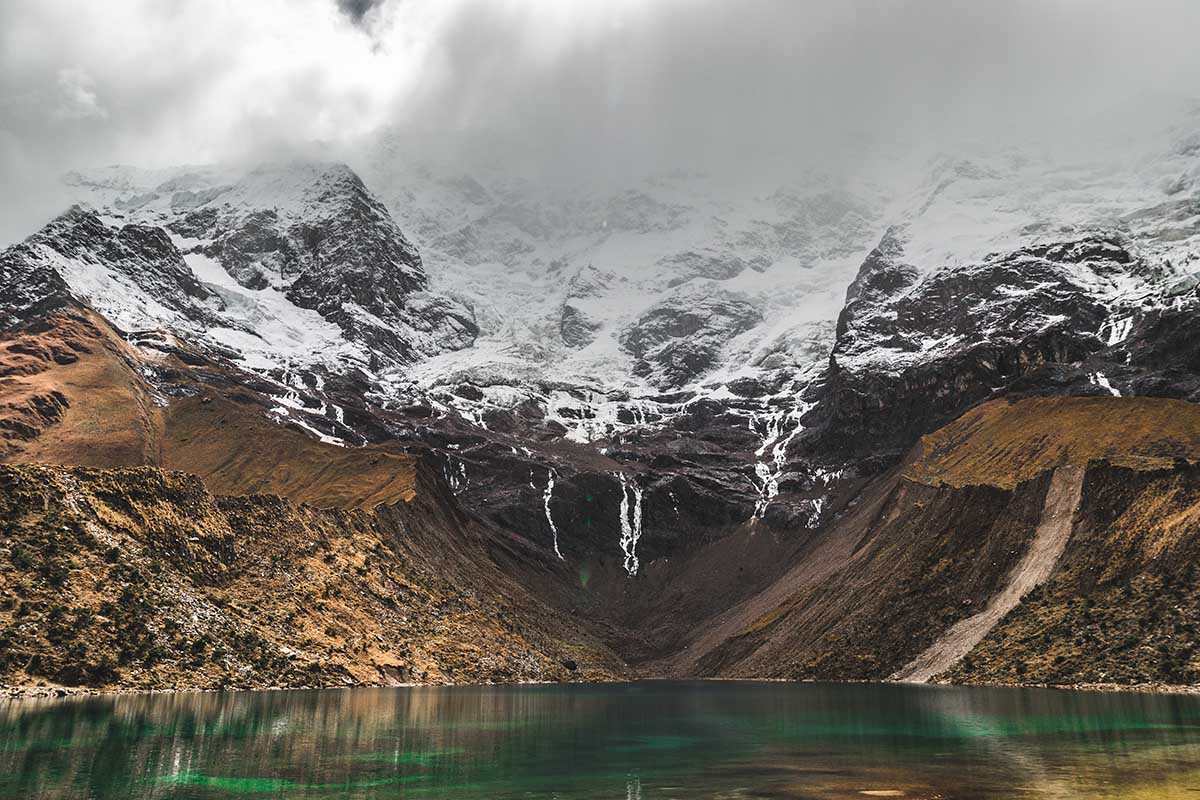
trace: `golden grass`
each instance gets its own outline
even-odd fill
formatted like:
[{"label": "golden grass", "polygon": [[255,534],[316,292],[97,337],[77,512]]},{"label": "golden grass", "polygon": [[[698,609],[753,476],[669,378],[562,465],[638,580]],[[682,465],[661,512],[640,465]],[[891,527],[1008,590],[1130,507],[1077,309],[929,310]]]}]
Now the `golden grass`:
[{"label": "golden grass", "polygon": [[410,500],[415,496],[416,458],[373,447],[348,448],[327,444],[267,420],[258,408],[247,408],[222,398],[205,396],[174,400],[168,412],[162,446],[162,467],[198,474],[212,493],[222,495],[271,494],[321,507],[364,508]]},{"label": "golden grass", "polygon": [[[0,461],[18,464],[42,463],[105,468],[156,466],[197,474],[212,493],[231,495],[270,494],[321,507],[368,509],[414,498],[416,459],[378,448],[345,448],[327,444],[266,419],[261,406],[239,405],[209,390],[202,397],[172,398],[167,409],[159,407],[139,372],[147,358],[129,345],[98,315],[85,309],[59,313],[48,330],[38,333],[21,333],[0,341],[0,381],[0,415],[38,433],[30,438],[12,435],[0,441]],[[35,401],[56,391],[69,401],[60,419],[45,418],[36,412]],[[78,358],[71,363],[56,363],[53,353],[69,353]],[[171,365],[183,371],[187,366],[172,360]]]},{"label": "golden grass", "polygon": [[[17,367],[26,374],[14,374],[0,382],[0,414],[9,414],[37,428],[46,423],[27,413],[28,401],[60,391],[69,403],[61,419],[47,426],[43,434],[31,439],[10,439],[3,460],[14,463],[54,463],[113,468],[147,464],[153,461],[162,416],[134,369],[137,357],[129,346],[98,316],[90,312],[61,312],[51,330],[37,335],[23,334],[0,342],[0,367]],[[10,349],[15,347],[75,353],[79,360],[61,365],[47,356],[38,357]]]},{"label": "golden grass", "polygon": [[924,483],[954,485],[982,484],[1010,488],[1061,464],[1085,465],[1089,460],[1104,459],[1116,465],[1142,470],[1170,467],[1176,458],[1200,461],[1200,405],[1169,399],[1104,397],[1100,398],[1030,398],[1011,403],[1005,400],[993,401],[971,410],[952,423],[921,439],[917,454],[906,470],[906,476]]}]

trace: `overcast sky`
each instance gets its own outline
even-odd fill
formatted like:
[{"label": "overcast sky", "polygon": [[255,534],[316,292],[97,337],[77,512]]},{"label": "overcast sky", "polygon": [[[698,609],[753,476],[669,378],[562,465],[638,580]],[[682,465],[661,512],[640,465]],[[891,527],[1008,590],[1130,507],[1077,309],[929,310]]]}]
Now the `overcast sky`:
[{"label": "overcast sky", "polygon": [[311,152],[339,153],[385,126],[400,132],[422,156],[452,147],[467,159],[508,159],[537,179],[570,180],[681,165],[734,172],[785,163],[824,163],[845,157],[859,137],[925,143],[984,137],[998,141],[1069,129],[1079,119],[1147,96],[1200,93],[1200,3],[1195,0],[822,0],[116,0],[8,0],[0,9],[0,243],[22,237],[58,211],[57,177],[68,169],[114,163],[156,165],[280,157]]}]

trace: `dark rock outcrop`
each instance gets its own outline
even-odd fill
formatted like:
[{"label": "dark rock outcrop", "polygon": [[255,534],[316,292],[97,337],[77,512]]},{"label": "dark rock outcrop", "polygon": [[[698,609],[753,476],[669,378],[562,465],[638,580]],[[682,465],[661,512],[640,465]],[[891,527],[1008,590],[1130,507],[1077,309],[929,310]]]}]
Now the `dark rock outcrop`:
[{"label": "dark rock outcrop", "polygon": [[1150,269],[1129,249],[1131,245],[1117,236],[1100,234],[1072,241],[1032,246],[921,276],[905,262],[901,233],[889,232],[864,263],[839,320],[824,396],[814,415],[851,454],[869,442],[871,449],[898,452],[922,434],[954,418],[968,407],[1051,365],[1078,365],[1107,347],[1102,333],[1112,314],[1112,288],[1121,281],[1148,277]]},{"label": "dark rock outcrop", "polygon": [[470,309],[447,297],[428,294],[429,282],[417,251],[395,224],[385,207],[366,188],[359,177],[345,165],[290,165],[260,169],[169,225],[177,233],[205,241],[200,250],[219,261],[242,285],[255,290],[276,285],[298,307],[314,310],[385,359],[407,363],[435,353],[470,346],[479,331]]},{"label": "dark rock outcrop", "polygon": [[761,312],[747,298],[708,285],[669,297],[649,309],[621,336],[621,346],[637,359],[633,373],[647,378],[663,389],[682,387],[713,367],[722,348],[733,338],[761,321]]}]

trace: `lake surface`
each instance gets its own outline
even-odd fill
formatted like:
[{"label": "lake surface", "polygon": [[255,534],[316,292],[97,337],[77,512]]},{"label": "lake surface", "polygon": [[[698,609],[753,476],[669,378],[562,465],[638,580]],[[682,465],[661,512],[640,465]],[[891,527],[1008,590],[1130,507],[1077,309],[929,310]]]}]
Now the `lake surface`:
[{"label": "lake surface", "polygon": [[653,682],[638,684],[207,693],[0,702],[0,798],[429,798],[502,800],[508,798],[1041,798],[1200,798],[1200,697],[947,687],[763,683]]}]

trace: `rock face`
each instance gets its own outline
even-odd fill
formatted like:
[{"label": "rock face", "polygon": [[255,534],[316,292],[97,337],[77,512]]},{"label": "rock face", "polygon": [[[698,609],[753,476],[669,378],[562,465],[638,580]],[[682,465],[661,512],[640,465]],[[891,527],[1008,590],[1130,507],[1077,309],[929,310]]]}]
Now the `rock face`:
[{"label": "rock face", "polygon": [[[185,237],[207,241],[199,250],[218,261],[244,288],[278,287],[298,307],[317,311],[323,318],[337,324],[351,340],[364,341],[371,351],[404,363],[448,349],[469,347],[478,331],[468,310],[444,298],[427,297],[428,280],[416,250],[400,231],[382,204],[369,193],[359,177],[344,165],[296,166],[257,170],[168,226]],[[285,204],[262,208],[268,202]]]},{"label": "rock face", "polygon": [[136,224],[109,227],[97,213],[76,206],[66,212],[23,243],[3,251],[3,261],[9,295],[5,300],[13,322],[63,303],[74,287],[113,295],[130,294],[144,295],[167,310],[201,322],[213,322],[204,305],[212,296],[199,282],[185,263],[181,254],[161,228]]},{"label": "rock face", "polygon": [[600,270],[589,264],[574,274],[568,282],[566,296],[563,302],[559,324],[559,333],[564,344],[572,348],[586,347],[595,340],[597,331],[604,325],[603,314],[593,307],[596,303],[604,304],[604,297],[618,280],[613,273]]},{"label": "rock face", "polygon": [[736,277],[749,268],[760,273],[771,266],[770,261],[761,255],[748,262],[736,254],[728,254],[710,250],[698,252],[689,250],[665,257],[657,263],[660,268],[677,273],[675,277],[670,278],[668,283],[672,286],[680,285],[694,279],[728,280]]},{"label": "rock face", "polygon": [[[422,358],[471,345],[478,331],[471,310],[447,297],[429,292],[429,281],[416,250],[356,174],[345,165],[296,163],[263,167],[238,178],[215,171],[178,175],[130,195],[127,176],[101,174],[73,179],[95,203],[103,203],[113,215],[138,220],[134,229],[159,239],[159,245],[184,250],[191,266],[181,264],[180,285],[189,283],[202,294],[187,293],[203,300],[201,279],[222,289],[224,318],[206,327],[231,327],[261,338],[269,324],[297,324],[312,330],[329,323],[335,329],[322,336],[342,339],[343,359],[326,352],[332,364],[354,360],[373,370],[391,364],[410,364]],[[88,299],[102,306],[120,300],[111,293],[81,284]],[[273,360],[286,363],[289,355],[276,345]],[[316,312],[314,322],[304,326],[302,310]],[[157,299],[163,292],[144,287],[151,298]],[[166,322],[148,311],[146,322]],[[175,309],[195,317],[195,309]]]},{"label": "rock face", "polygon": [[[1099,233],[1081,239],[1032,245],[963,266],[939,270],[921,278],[905,261],[902,240],[891,231],[865,261],[839,319],[822,410],[834,434],[869,442],[872,447],[904,448],[918,436],[957,416],[962,410],[1048,365],[1080,365],[1107,347],[1106,334],[1124,314],[1132,314],[1128,293],[1149,293],[1160,274],[1129,251],[1133,245],[1120,235]],[[1078,383],[1087,385],[1086,369],[1078,366]],[[1024,385],[1031,388],[1039,379],[1030,377]]]},{"label": "rock face", "polygon": [[35,255],[25,244],[0,252],[0,324],[7,328],[22,321],[59,308],[70,301],[70,290],[58,270]]},{"label": "rock face", "polygon": [[761,313],[745,298],[708,286],[699,286],[692,291],[672,296],[650,308],[622,336],[620,344],[636,358],[634,374],[645,377],[662,389],[678,388],[684,386],[710,371],[717,363],[720,352],[730,340],[762,321]]}]

